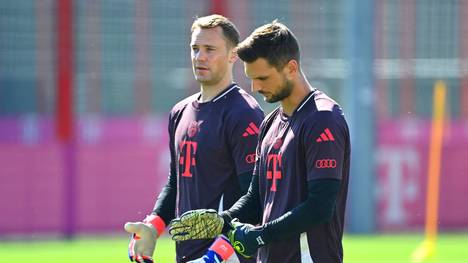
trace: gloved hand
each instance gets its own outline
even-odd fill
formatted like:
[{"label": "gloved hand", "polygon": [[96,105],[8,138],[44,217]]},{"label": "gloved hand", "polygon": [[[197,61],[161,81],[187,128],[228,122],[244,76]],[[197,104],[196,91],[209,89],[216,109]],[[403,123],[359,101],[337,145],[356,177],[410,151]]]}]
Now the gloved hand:
[{"label": "gloved hand", "polygon": [[232,262],[239,262],[237,257],[232,246],[227,238],[223,236],[219,236],[213,243],[208,250],[206,254],[202,257],[198,259],[187,262],[190,263],[216,263],[227,262],[225,263]]},{"label": "gloved hand", "polygon": [[141,222],[127,222],[124,227],[127,232],[133,234],[128,248],[128,254],[130,261],[134,262],[147,263],[153,263],[153,258],[152,258],[156,244],[157,239],[162,232],[164,231],[165,225],[164,221],[158,216],[154,215],[149,215]]},{"label": "gloved hand", "polygon": [[169,225],[169,233],[174,241],[182,241],[196,239],[211,239],[221,234],[223,228],[224,222],[223,218],[219,216],[215,210],[211,209],[201,209],[195,210],[188,211],[181,215],[180,218],[177,218],[171,221]]},{"label": "gloved hand", "polygon": [[266,245],[268,241],[264,234],[264,226],[254,226],[250,224],[246,224],[238,222],[235,218],[231,223],[233,229],[229,231],[228,235],[231,243],[236,251],[244,257],[249,258],[254,255],[257,251],[259,247]]}]

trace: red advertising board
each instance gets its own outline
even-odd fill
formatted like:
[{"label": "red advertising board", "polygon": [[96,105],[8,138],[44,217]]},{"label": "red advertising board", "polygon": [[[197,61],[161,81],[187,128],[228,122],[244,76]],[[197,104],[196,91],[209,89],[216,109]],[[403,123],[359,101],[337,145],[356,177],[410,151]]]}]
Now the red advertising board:
[{"label": "red advertising board", "polygon": [[[379,230],[407,230],[420,229],[424,226],[428,167],[429,143],[431,122],[422,120],[408,119],[406,120],[384,121],[378,123],[376,160],[377,164],[377,184],[376,188],[377,204],[377,222]],[[464,228],[468,228],[468,206],[465,201],[468,194],[468,122],[447,122],[444,129],[441,166],[439,216],[439,227],[446,230]]]}]

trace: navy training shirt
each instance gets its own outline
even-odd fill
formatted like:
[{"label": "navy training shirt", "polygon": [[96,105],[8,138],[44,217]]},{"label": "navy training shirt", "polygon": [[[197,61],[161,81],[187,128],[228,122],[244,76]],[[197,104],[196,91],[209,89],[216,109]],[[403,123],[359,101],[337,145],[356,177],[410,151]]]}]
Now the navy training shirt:
[{"label": "navy training shirt", "polygon": [[[255,151],[257,143],[260,124],[264,116],[262,111],[256,100],[239,87],[233,83],[213,99],[210,102],[198,103],[199,93],[189,97],[175,105],[170,114],[169,121],[169,126],[171,154],[171,175],[177,175],[177,192],[175,206],[175,216],[179,216],[187,211],[196,209],[209,208],[221,211],[230,207],[241,195],[238,175],[252,171],[255,163]],[[177,262],[184,261],[202,256],[214,240],[193,240],[176,243]]]},{"label": "navy training shirt", "polygon": [[257,151],[259,159],[256,165],[254,174],[259,176],[259,190],[260,198],[263,208],[263,224],[278,218],[287,213],[305,201],[308,195],[307,181],[319,179],[336,179],[341,181],[340,187],[332,219],[329,223],[313,226],[298,236],[277,242],[273,242],[259,249],[258,262],[278,263],[283,262],[342,262],[343,253],[341,244],[343,229],[350,161],[350,141],[348,128],[340,107],[336,104],[328,110],[317,110],[317,101],[321,99],[332,100],[320,91],[314,91],[306,97],[289,118],[279,108],[270,114],[262,125],[262,132],[263,136],[260,140]]}]

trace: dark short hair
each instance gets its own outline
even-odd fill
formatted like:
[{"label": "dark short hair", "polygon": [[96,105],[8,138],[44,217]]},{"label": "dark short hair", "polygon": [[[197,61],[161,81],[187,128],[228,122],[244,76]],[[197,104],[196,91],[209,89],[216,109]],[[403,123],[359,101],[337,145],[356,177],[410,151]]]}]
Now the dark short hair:
[{"label": "dark short hair", "polygon": [[223,16],[216,14],[211,15],[197,18],[193,23],[191,29],[192,34],[195,29],[199,28],[204,29],[209,29],[217,27],[221,27],[223,34],[227,41],[232,47],[236,47],[240,40],[240,35],[238,30],[234,24],[230,20]]},{"label": "dark short hair", "polygon": [[300,50],[298,42],[293,33],[283,24],[275,20],[272,22],[255,29],[253,33],[239,44],[237,50],[238,55],[241,60],[248,63],[252,63],[259,58],[263,58],[267,60],[269,64],[273,66],[278,70],[282,69],[289,61],[293,59],[300,62]]}]

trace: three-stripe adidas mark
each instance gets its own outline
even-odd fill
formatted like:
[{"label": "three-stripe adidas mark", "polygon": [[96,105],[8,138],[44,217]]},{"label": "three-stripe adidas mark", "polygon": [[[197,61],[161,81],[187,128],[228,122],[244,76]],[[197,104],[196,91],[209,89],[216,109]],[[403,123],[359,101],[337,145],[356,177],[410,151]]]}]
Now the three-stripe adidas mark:
[{"label": "three-stripe adidas mark", "polygon": [[259,134],[259,130],[257,126],[254,124],[256,123],[250,122],[248,126],[242,136],[245,137],[247,137],[253,135],[257,135]]},{"label": "three-stripe adidas mark", "polygon": [[330,141],[334,141],[335,140],[334,137],[329,129],[330,128],[326,128],[320,135],[316,140],[316,142]]}]

